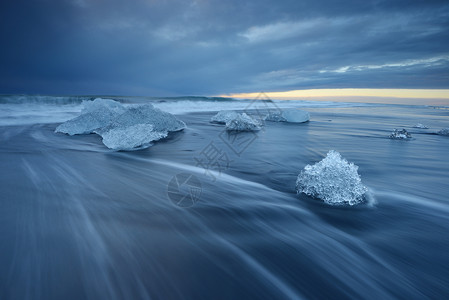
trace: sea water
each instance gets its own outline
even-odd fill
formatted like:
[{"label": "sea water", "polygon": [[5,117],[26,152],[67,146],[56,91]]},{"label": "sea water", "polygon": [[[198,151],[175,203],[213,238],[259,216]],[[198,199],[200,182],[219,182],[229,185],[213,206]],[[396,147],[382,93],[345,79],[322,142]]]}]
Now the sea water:
[{"label": "sea water", "polygon": [[[139,151],[117,151],[107,148],[96,134],[70,136],[53,132],[60,124],[79,115],[83,109],[82,101],[92,101],[95,97],[51,97],[3,96],[0,100],[0,299],[295,299],[407,299],[448,299],[449,263],[449,164],[448,160],[449,138],[435,133],[449,126],[449,109],[445,107],[295,101],[258,102],[204,98],[150,98],[112,97],[126,106],[149,103],[176,116],[187,125],[183,131],[173,132],[150,147]],[[336,151],[349,162],[357,166],[362,183],[370,191],[373,202],[354,205],[329,205],[321,199],[296,192],[296,180],[303,169],[322,161],[330,150]],[[221,109],[245,113],[263,123],[260,131],[228,132],[224,125],[209,123],[210,119]],[[285,109],[300,109],[311,113],[308,123],[264,122],[265,112]],[[412,139],[398,140],[388,138],[394,129],[405,129],[412,135]],[[425,124],[427,128],[414,128],[417,123]]]}]

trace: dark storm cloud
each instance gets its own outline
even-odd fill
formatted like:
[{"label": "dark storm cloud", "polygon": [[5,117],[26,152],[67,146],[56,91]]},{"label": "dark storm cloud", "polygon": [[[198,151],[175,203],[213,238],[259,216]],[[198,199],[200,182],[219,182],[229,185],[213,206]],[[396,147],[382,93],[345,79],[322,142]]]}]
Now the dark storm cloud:
[{"label": "dark storm cloud", "polygon": [[445,1],[327,1],[322,0],[294,1],[176,1],[140,0],[136,1],[100,0],[87,0],[57,1],[45,0],[23,1],[3,1],[0,5],[0,93],[107,94],[175,95],[265,91],[306,88],[359,87],[379,88],[383,87],[396,88],[414,87],[427,88],[449,88],[449,4]]}]

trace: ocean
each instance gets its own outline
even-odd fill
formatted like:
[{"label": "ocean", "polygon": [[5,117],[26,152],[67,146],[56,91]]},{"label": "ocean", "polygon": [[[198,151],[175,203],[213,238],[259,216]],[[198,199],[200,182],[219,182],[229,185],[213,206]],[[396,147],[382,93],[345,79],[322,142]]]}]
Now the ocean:
[{"label": "ocean", "polygon": [[[78,115],[83,107],[82,101],[91,101],[96,97],[0,96],[0,299],[449,299],[449,137],[436,134],[440,129],[449,127],[449,107],[440,106],[301,101],[242,100],[196,97],[163,98],[102,96],[130,106],[147,102],[176,116],[188,126],[147,148],[134,151],[115,151],[107,148],[96,134],[70,136],[54,132],[58,125]],[[330,150],[338,151],[343,157],[357,166],[362,182],[369,190],[369,201],[355,205],[330,205],[319,199],[296,193],[295,184],[301,170],[322,160]],[[244,111],[256,118],[271,109],[282,110],[298,108],[310,112],[310,121],[305,123],[265,122],[261,131],[229,133],[223,125],[209,123],[210,118],[222,109]],[[407,130],[413,138],[406,140],[389,139],[389,135],[395,128]],[[419,122],[429,128],[415,128]]]}]

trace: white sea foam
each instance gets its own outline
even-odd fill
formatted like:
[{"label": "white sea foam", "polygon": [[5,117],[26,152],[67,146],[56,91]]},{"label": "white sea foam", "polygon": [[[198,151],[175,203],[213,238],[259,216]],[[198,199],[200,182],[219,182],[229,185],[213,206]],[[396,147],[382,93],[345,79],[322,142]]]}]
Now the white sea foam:
[{"label": "white sea foam", "polygon": [[[91,103],[94,97],[88,96],[43,96],[21,95],[0,95],[0,126],[31,124],[60,123],[79,115],[84,106],[83,102]],[[245,111],[253,109],[260,108],[260,100],[238,100],[234,99],[194,97],[168,98],[142,97],[109,97],[121,104],[126,108],[131,103],[139,104],[152,103],[155,107],[167,112],[174,114],[183,114],[195,112],[211,112],[223,110],[241,110]],[[274,108],[284,110],[289,109],[321,107],[341,107],[378,106],[378,104],[333,102],[329,101],[278,100],[273,100],[266,103],[266,109],[270,109]]]},{"label": "white sea foam", "polygon": [[[236,111],[241,110],[247,111],[257,107],[257,100],[245,100],[223,101],[206,101],[184,100],[168,100],[163,102],[155,102],[154,106],[168,112],[175,114],[183,114],[195,112],[210,112],[226,110],[232,110]],[[378,106],[381,104],[359,103],[340,102],[322,101],[292,100],[272,100],[272,104],[267,105],[267,109],[273,108],[285,110],[286,109],[309,108],[332,107],[363,107]]]},{"label": "white sea foam", "polygon": [[313,165],[308,165],[299,173],[296,183],[297,194],[302,193],[323,200],[325,203],[333,205],[341,205],[345,204],[354,205],[365,201],[365,195],[369,190],[362,184],[360,176],[358,173],[358,166],[350,163],[340,155],[337,151],[331,150],[323,160]]},{"label": "white sea foam", "polygon": [[418,123],[413,126],[415,128],[424,129],[428,129],[429,127],[420,123]]}]

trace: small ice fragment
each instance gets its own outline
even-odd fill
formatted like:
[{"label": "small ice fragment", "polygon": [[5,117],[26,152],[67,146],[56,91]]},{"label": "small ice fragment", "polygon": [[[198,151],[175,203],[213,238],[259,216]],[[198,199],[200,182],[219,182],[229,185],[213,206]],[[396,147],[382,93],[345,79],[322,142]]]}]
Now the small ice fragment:
[{"label": "small ice fragment", "polygon": [[151,142],[167,137],[167,132],[153,131],[154,127],[150,124],[137,124],[126,127],[120,127],[111,129],[101,134],[103,141],[102,139],[104,145],[111,149],[118,150],[132,150],[138,148],[147,147],[151,145]]},{"label": "small ice fragment", "polygon": [[271,112],[266,115],[264,119],[265,121],[278,122],[286,122],[287,120],[282,115],[282,113],[278,112]]},{"label": "small ice fragment", "polygon": [[126,111],[126,108],[122,106],[122,104],[116,101],[108,99],[97,98],[93,101],[83,101],[84,108],[79,116],[76,117],[61,124],[56,128],[55,132],[65,133],[70,135],[83,134],[88,134],[92,133],[97,129],[106,126],[122,113]]},{"label": "small ice fragment", "polygon": [[395,129],[394,130],[389,136],[390,139],[408,139],[412,138],[411,134],[404,129],[401,130]]},{"label": "small ice fragment", "polygon": [[214,123],[225,124],[229,121],[230,121],[236,118],[238,114],[237,112],[228,110],[222,110],[224,111],[220,111],[210,119],[210,122]]},{"label": "small ice fragment", "polygon": [[237,114],[237,116],[233,119],[226,122],[226,130],[231,131],[256,131],[261,129],[260,124],[255,120],[251,117],[249,116],[245,113],[240,113],[242,114]]},{"label": "small ice fragment", "polygon": [[308,112],[300,110],[294,109],[290,109],[288,110],[284,110],[281,112],[270,112],[266,115],[264,119],[265,121],[280,122],[302,123],[306,122],[310,120],[310,116]]},{"label": "small ice fragment", "polygon": [[291,109],[287,110],[284,110],[281,115],[286,121],[286,122],[297,123],[302,123],[306,122],[310,120],[310,116],[308,112],[306,111],[299,110],[295,109]]},{"label": "small ice fragment", "polygon": [[412,127],[422,129],[428,129],[429,127],[420,123],[418,123]]},{"label": "small ice fragment", "polygon": [[354,205],[365,201],[365,195],[369,190],[361,183],[361,179],[358,173],[358,166],[350,163],[340,155],[337,151],[331,150],[323,160],[313,165],[307,165],[300,173],[297,178],[296,185],[296,190],[298,194],[302,193],[323,200],[325,203],[333,205],[341,205],[345,204]]},{"label": "small ice fragment", "polygon": [[449,136],[449,128],[444,128],[440,130],[437,132],[438,135]]}]

